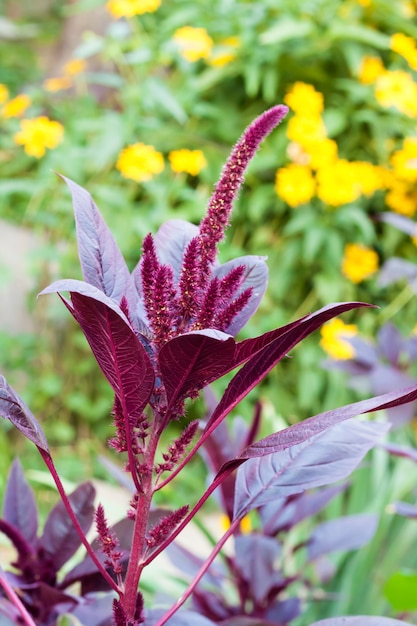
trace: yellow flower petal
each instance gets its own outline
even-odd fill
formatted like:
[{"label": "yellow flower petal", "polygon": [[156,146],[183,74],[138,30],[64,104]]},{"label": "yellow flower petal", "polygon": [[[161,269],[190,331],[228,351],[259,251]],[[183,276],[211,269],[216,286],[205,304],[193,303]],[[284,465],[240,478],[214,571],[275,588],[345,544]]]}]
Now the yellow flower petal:
[{"label": "yellow flower petal", "polygon": [[116,167],[125,178],[131,179],[137,182],[142,182],[150,180],[154,175],[162,172],[164,168],[164,162],[163,155],[152,146],[141,143],[137,143],[129,146],[122,150],[117,160]]}]

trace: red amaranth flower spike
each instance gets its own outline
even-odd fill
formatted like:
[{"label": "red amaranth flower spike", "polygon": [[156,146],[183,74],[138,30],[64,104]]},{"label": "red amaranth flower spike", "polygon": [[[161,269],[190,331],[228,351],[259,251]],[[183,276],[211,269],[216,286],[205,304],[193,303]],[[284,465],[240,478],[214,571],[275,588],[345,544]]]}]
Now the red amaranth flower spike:
[{"label": "red amaranth flower spike", "polygon": [[228,225],[234,199],[243,183],[245,170],[263,140],[282,120],[289,109],[282,105],[278,105],[261,114],[246,130],[234,148],[224,168],[219,181],[209,202],[207,214],[200,223],[199,236],[201,247],[201,259],[200,272],[201,288],[205,289],[211,266],[215,260],[217,253],[217,247],[224,237],[225,230]]}]

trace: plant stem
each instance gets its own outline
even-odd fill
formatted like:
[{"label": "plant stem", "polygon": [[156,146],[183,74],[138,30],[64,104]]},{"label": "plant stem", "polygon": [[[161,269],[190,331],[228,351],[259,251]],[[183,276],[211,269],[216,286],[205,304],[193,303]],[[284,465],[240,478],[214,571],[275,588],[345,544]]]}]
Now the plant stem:
[{"label": "plant stem", "polygon": [[214,548],[207,559],[202,566],[195,577],[186,590],[173,606],[169,610],[154,626],[163,626],[172,616],[185,602],[189,598],[196,587],[226,542],[240,524],[240,518],[236,518],[231,524],[229,528]]},{"label": "plant stem", "polygon": [[390,319],[402,309],[411,299],[415,297],[415,293],[408,284],[407,284],[401,292],[396,296],[392,302],[387,305],[382,311],[380,315],[380,320],[384,323]]},{"label": "plant stem", "polygon": [[[138,498],[132,542],[128,568],[125,579],[125,586],[123,603],[123,607],[126,613],[128,619],[134,620],[137,598],[138,587],[142,571],[145,564],[143,559],[145,552],[146,545],[145,540],[150,508],[154,491],[152,487],[152,473],[158,440],[157,430],[155,426],[151,431],[149,440],[144,457],[144,461],[143,465],[149,470],[146,475],[142,477],[142,493],[138,493]],[[154,420],[154,426],[157,420]]]},{"label": "plant stem", "polygon": [[24,623],[27,626],[36,626],[36,624],[30,615],[11,585],[9,583],[2,568],[0,567],[0,584],[3,588],[7,596],[12,604],[17,608],[20,613]]},{"label": "plant stem", "polygon": [[62,501],[75,528],[79,536],[81,541],[90,557],[93,561],[97,568],[111,588],[120,595],[122,595],[118,586],[108,573],[99,560],[93,549],[91,547],[85,535],[73,510],[70,502],[66,494],[59,476],[57,472],[52,459],[49,453],[37,446],[40,453],[56,485]]}]

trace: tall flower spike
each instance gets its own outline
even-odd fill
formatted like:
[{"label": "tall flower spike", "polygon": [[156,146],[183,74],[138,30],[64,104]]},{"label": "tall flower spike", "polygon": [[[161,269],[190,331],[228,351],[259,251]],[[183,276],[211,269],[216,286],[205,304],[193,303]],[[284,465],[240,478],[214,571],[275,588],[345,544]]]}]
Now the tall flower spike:
[{"label": "tall flower spike", "polygon": [[224,237],[225,230],[228,225],[234,199],[243,183],[245,170],[264,138],[282,121],[288,110],[287,106],[279,105],[268,110],[258,117],[246,130],[234,148],[224,168],[219,181],[209,202],[207,214],[200,223],[199,234],[201,249],[201,289],[205,289],[210,271],[210,267],[216,258],[218,244]]}]

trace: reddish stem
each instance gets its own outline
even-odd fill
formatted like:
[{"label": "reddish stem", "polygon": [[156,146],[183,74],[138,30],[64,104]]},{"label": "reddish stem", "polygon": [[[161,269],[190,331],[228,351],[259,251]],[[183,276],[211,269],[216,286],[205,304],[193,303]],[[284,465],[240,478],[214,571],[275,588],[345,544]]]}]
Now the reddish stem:
[{"label": "reddish stem", "polygon": [[93,561],[99,571],[113,590],[122,595],[118,586],[108,573],[99,560],[89,543],[72,508],[71,504],[66,494],[59,476],[56,470],[52,459],[49,453],[37,446],[40,453],[55,483],[63,503],[71,520],[72,521],[81,541],[90,557]]},{"label": "reddish stem", "polygon": [[7,579],[4,574],[4,572],[0,565],[0,584],[3,588],[6,594],[10,601],[16,608],[20,613],[24,623],[27,626],[36,626],[36,624],[30,615],[11,585],[9,583]]}]

